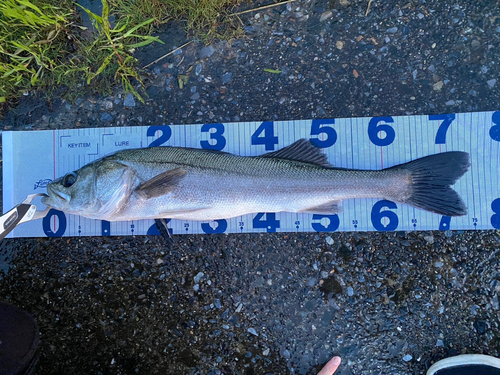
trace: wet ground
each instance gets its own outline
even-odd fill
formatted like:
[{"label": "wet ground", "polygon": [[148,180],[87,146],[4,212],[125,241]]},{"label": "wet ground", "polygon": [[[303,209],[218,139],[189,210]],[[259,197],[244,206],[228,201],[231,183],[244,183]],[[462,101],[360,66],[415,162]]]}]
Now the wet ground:
[{"label": "wet ground", "polygon": [[[34,313],[42,334],[39,374],[315,374],[331,355],[340,354],[344,361],[339,374],[421,374],[435,360],[457,353],[482,353],[499,356],[500,233],[490,231],[448,232],[348,233],[177,236],[173,245],[157,237],[30,239],[3,240],[0,245],[1,266],[6,272],[0,282],[0,298]],[[148,97],[145,105],[116,89],[111,97],[84,97],[73,104],[57,99],[49,103],[29,94],[0,121],[2,129],[13,130],[292,119],[441,113],[498,110],[500,99],[500,4],[495,1],[373,1],[366,16],[367,2],[341,0],[328,2],[301,1],[241,16],[246,32],[245,39],[206,46],[194,43],[147,69],[146,81]],[[186,42],[184,33],[174,24],[158,35],[167,44],[148,47],[137,54],[143,66]],[[180,73],[190,77],[182,91],[176,80]],[[280,74],[266,72],[262,69],[282,70]]]}]

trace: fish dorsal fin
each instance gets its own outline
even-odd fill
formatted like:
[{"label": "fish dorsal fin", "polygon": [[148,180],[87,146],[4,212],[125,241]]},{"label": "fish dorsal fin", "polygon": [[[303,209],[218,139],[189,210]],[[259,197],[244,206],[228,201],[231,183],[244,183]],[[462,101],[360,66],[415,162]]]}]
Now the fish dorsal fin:
[{"label": "fish dorsal fin", "polygon": [[292,144],[277,151],[272,152],[259,156],[265,158],[277,158],[297,161],[314,164],[325,167],[333,167],[328,161],[326,156],[322,153],[320,149],[312,144],[310,140],[304,139],[300,139]]},{"label": "fish dorsal fin", "polygon": [[145,199],[149,199],[161,196],[166,194],[173,190],[175,187],[185,175],[186,171],[181,168],[177,168],[162,173],[143,183],[138,186],[135,191],[138,195]]}]

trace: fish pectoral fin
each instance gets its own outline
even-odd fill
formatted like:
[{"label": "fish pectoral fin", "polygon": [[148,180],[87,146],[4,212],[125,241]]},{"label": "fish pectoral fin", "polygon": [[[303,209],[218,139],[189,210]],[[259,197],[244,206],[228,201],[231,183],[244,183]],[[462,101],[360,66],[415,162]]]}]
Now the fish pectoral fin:
[{"label": "fish pectoral fin", "polygon": [[161,196],[166,194],[173,190],[183,177],[185,176],[186,172],[183,168],[177,168],[162,173],[145,182],[141,184],[135,189],[135,193],[141,197],[145,199],[149,199]]},{"label": "fish pectoral fin", "polygon": [[308,208],[304,210],[298,212],[311,214],[328,215],[333,215],[342,212],[342,201],[331,201],[321,205]]}]

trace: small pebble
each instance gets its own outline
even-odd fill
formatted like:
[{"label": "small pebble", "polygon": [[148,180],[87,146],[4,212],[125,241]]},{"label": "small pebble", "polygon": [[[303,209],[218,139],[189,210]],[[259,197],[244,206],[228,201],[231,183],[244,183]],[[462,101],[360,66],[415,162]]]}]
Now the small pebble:
[{"label": "small pebble", "polygon": [[487,81],[488,86],[492,88],[495,86],[497,80],[495,79],[491,79]]},{"label": "small pebble", "polygon": [[198,75],[201,73],[202,69],[202,67],[203,67],[201,63],[199,64],[197,64],[195,70],[195,74]]},{"label": "small pebble", "polygon": [[332,11],[328,10],[328,11],[323,12],[320,17],[320,22],[323,22],[332,17],[333,15]]},{"label": "small pebble", "polygon": [[427,236],[424,236],[424,240],[429,244],[433,244],[434,242],[434,237],[431,235]]},{"label": "small pebble", "polygon": [[335,241],[331,238],[333,237],[327,236],[325,240],[326,240],[327,244],[332,245],[334,242]]},{"label": "small pebble", "polygon": [[352,296],[354,295],[354,291],[352,287],[349,286],[347,289],[348,296]]},{"label": "small pebble", "polygon": [[204,47],[200,50],[200,57],[203,58],[208,58],[212,56],[215,51],[214,47],[211,45]]},{"label": "small pebble", "polygon": [[443,88],[444,84],[443,81],[440,81],[433,84],[433,90],[435,91],[439,91]]},{"label": "small pebble", "polygon": [[403,357],[403,361],[407,362],[411,361],[413,357],[409,354],[408,354]]},{"label": "small pebble", "polygon": [[216,299],[218,298],[214,299],[214,303],[216,308],[220,309],[222,307],[220,299]]},{"label": "small pebble", "polygon": [[473,324],[478,334],[482,335],[482,334],[486,333],[489,328],[489,326],[487,322],[483,320],[478,320]]},{"label": "small pebble", "polygon": [[256,336],[258,336],[258,334],[254,328],[249,328],[247,331],[253,335]]},{"label": "small pebble", "polygon": [[113,118],[109,113],[105,112],[101,114],[100,121],[103,122],[109,122],[113,120]]},{"label": "small pebble", "polygon": [[124,101],[123,105],[126,107],[134,107],[135,105],[135,101],[133,95],[130,93],[128,93],[125,98]]},{"label": "small pebble", "polygon": [[204,273],[203,272],[199,272],[194,278],[195,279],[193,279],[195,283],[199,283],[202,278],[204,275]]},{"label": "small pebble", "polygon": [[230,82],[232,77],[232,73],[228,72],[227,72],[222,75],[222,78],[224,84],[225,84]]}]

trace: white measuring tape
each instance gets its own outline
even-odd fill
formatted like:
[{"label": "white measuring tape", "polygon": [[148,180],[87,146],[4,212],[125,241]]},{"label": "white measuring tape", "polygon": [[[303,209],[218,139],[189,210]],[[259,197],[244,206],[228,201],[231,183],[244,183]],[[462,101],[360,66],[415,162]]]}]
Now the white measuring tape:
[{"label": "white measuring tape", "polygon": [[[228,123],[189,125],[134,127],[118,127],[41,131],[3,132],[3,198],[5,211],[22,201],[28,194],[44,192],[48,182],[99,158],[121,149],[154,146],[177,146],[221,150],[239,155],[253,156],[280,149],[302,138],[314,139],[317,146],[322,148],[333,166],[344,168],[377,170],[410,161],[427,155],[448,151],[464,151],[470,154],[471,168],[454,186],[468,208],[468,215],[450,218],[423,211],[403,204],[373,199],[352,199],[343,202],[343,212],[338,215],[317,215],[286,213],[260,213],[210,222],[173,220],[168,223],[174,234],[209,233],[274,232],[417,230],[478,229],[500,229],[500,111],[423,116],[412,116]],[[18,226],[9,236],[14,237],[129,235],[158,234],[153,220],[111,222],[92,220],[52,210],[46,218]]]}]

